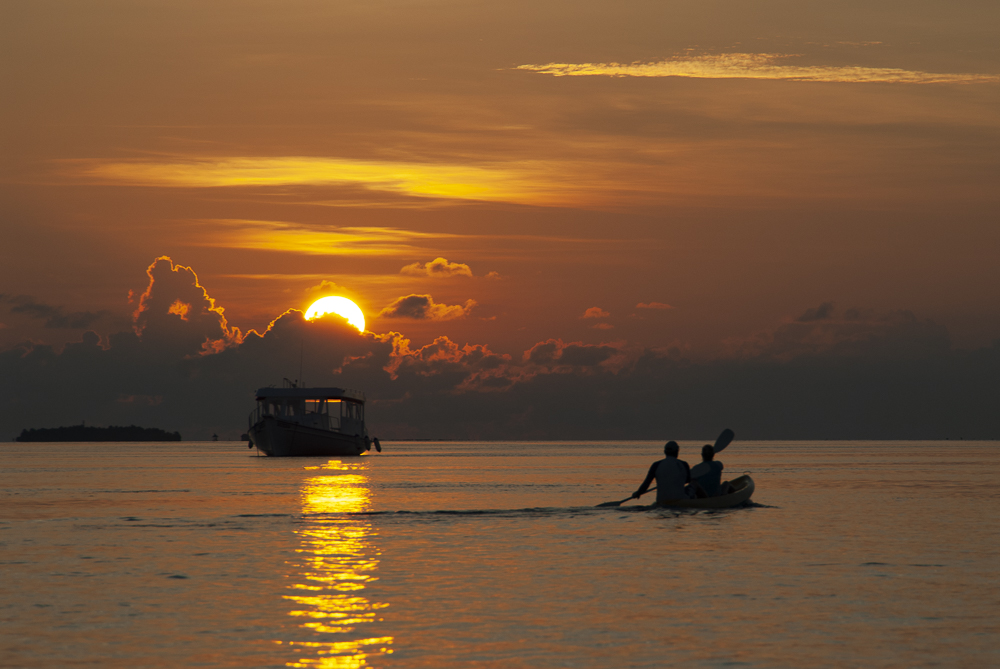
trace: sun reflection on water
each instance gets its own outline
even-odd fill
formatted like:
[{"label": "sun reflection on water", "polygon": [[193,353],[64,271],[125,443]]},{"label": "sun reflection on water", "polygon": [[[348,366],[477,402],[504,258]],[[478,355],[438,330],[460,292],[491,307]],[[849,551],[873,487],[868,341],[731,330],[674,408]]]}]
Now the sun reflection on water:
[{"label": "sun reflection on water", "polygon": [[323,474],[306,479],[301,488],[303,525],[297,532],[300,539],[297,581],[288,587],[294,592],[283,597],[296,605],[288,615],[301,620],[300,627],[311,632],[315,640],[289,642],[295,646],[311,649],[315,655],[286,663],[289,667],[320,667],[326,669],[348,669],[368,666],[369,658],[391,654],[392,636],[368,636],[372,630],[369,626],[380,621],[379,612],[389,604],[371,601],[363,594],[367,585],[374,581],[380,554],[373,541],[377,534],[370,521],[358,516],[345,516],[340,514],[366,511],[371,507],[370,492],[364,464],[332,462],[306,470],[323,470]]}]

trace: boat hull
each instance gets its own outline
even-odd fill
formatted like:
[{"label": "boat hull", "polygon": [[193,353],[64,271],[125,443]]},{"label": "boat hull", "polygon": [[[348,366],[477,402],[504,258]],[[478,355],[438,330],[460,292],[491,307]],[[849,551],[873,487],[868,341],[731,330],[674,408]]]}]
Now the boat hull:
[{"label": "boat hull", "polygon": [[251,427],[248,434],[253,445],[268,456],[281,457],[359,456],[367,450],[364,437],[360,435],[352,435],[301,425],[293,422],[280,420],[270,416],[266,416]]},{"label": "boat hull", "polygon": [[736,490],[732,493],[725,495],[713,497],[675,500],[665,503],[658,503],[656,506],[672,508],[719,509],[732,508],[750,500],[755,488],[754,480],[748,475],[743,475],[729,482]]}]

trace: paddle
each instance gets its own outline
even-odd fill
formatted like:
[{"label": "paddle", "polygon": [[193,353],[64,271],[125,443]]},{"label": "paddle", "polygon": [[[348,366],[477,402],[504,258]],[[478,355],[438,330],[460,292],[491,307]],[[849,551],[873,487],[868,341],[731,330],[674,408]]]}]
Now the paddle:
[{"label": "paddle", "polygon": [[[627,498],[620,501],[615,501],[607,502],[597,505],[598,508],[605,507],[617,507],[633,498],[631,496]],[[647,489],[642,495],[655,490],[658,488],[654,487]]]},{"label": "paddle", "polygon": [[[722,451],[733,441],[735,434],[731,429],[725,429],[719,436],[713,446],[715,453]],[[598,508],[605,507],[617,507],[634,498],[631,496],[620,501],[615,501],[607,502],[597,505]],[[644,494],[656,490],[655,486],[642,493]]]},{"label": "paddle", "polygon": [[713,450],[717,454],[726,448],[732,441],[735,435],[731,429],[725,429],[720,435],[713,446]]}]

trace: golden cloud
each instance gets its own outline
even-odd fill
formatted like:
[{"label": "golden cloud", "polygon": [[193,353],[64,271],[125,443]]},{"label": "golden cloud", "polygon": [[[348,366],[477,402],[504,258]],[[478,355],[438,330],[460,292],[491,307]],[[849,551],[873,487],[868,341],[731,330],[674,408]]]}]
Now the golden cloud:
[{"label": "golden cloud", "polygon": [[610,316],[610,313],[604,310],[599,307],[591,307],[586,310],[581,318],[585,319],[592,318],[605,318]]},{"label": "golden cloud", "polygon": [[213,187],[280,186],[348,186],[415,197],[454,200],[492,201],[540,204],[567,200],[567,195],[557,188],[545,186],[551,181],[541,178],[553,168],[530,161],[483,165],[467,165],[385,161],[338,158],[293,156],[289,157],[210,157],[166,160],[92,161],[66,161],[77,166],[71,171],[75,176],[99,182],[144,186],[208,188]]},{"label": "golden cloud", "polygon": [[896,68],[883,68],[856,66],[803,66],[783,64],[783,60],[797,55],[765,53],[731,53],[724,54],[678,57],[655,62],[611,63],[557,63],[520,65],[516,69],[558,76],[664,77],[677,77],[711,79],[726,78],[857,83],[904,83],[921,84],[944,83],[1000,83],[1000,76],[979,74],[934,73]]},{"label": "golden cloud", "polygon": [[380,311],[378,318],[399,318],[415,320],[429,320],[442,321],[465,317],[477,304],[476,300],[468,299],[464,305],[448,305],[435,302],[430,294],[419,295],[415,293],[397,299]]},{"label": "golden cloud", "polygon": [[430,233],[386,227],[315,227],[290,222],[232,219],[213,219],[205,222],[213,225],[214,229],[201,232],[199,241],[193,243],[200,246],[286,251],[311,255],[412,255],[420,250],[418,242],[460,237],[449,233]]},{"label": "golden cloud", "polygon": [[468,264],[452,262],[442,257],[437,257],[436,259],[422,264],[419,262],[404,266],[400,271],[400,273],[417,276],[425,276],[439,278],[447,278],[457,276],[473,277],[471,270]]},{"label": "golden cloud", "polygon": [[188,314],[191,309],[191,305],[183,302],[178,298],[168,309],[168,313],[179,316],[184,321],[188,321]]}]

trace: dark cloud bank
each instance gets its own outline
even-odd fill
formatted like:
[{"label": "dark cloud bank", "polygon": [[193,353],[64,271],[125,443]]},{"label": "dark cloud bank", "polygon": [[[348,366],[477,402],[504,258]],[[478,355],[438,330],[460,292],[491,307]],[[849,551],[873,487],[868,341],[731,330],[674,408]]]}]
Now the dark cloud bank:
[{"label": "dark cloud bank", "polygon": [[460,346],[444,337],[417,349],[401,333],[361,334],[336,315],[306,323],[294,309],[278,317],[264,333],[233,329],[190,270],[161,257],[149,268],[150,288],[135,300],[135,328],[102,338],[91,331],[59,352],[49,345],[26,343],[0,353],[1,403],[0,438],[9,440],[24,428],[79,424],[135,424],[180,431],[186,439],[204,439],[213,433],[232,439],[244,431],[256,388],[298,376],[301,355],[306,383],[363,389],[370,399],[368,414],[373,434],[387,440],[411,438],[504,439],[707,439],[728,425],[745,439],[891,439],[1000,438],[1000,343],[972,352],[952,349],[945,328],[906,313],[879,315],[850,310],[841,313],[827,303],[752,340],[733,341],[726,356],[713,360],[693,360],[677,351],[545,341],[518,355],[496,353],[481,345]]},{"label": "dark cloud bank", "polygon": [[37,302],[31,296],[21,295],[15,296],[0,294],[0,303],[7,303],[9,312],[15,314],[21,314],[31,318],[43,320],[45,328],[62,329],[82,329],[91,327],[105,316],[107,312],[75,312],[67,313],[62,307],[56,307]]}]

